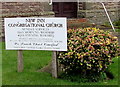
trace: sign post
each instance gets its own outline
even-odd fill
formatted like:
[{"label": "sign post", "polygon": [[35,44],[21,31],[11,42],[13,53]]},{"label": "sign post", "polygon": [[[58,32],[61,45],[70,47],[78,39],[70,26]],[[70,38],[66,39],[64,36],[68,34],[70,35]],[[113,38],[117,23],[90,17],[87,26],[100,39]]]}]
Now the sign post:
[{"label": "sign post", "polygon": [[58,76],[58,65],[57,56],[57,52],[55,51],[53,51],[52,58],[52,76],[55,78],[59,77]]},{"label": "sign post", "polygon": [[[18,72],[22,72],[23,70],[23,57],[22,50],[46,50],[54,51],[53,54],[52,64],[53,74],[52,72],[53,77],[57,78],[57,58],[56,51],[67,51],[67,27],[66,18],[55,18],[57,17],[51,18],[34,18],[28,17],[26,18],[5,18],[5,34],[6,50],[18,50]],[[21,50],[19,50],[20,48]]]},{"label": "sign post", "polygon": [[23,55],[22,50],[18,50],[18,67],[17,65],[18,69],[18,72],[22,72],[24,67],[23,64]]}]

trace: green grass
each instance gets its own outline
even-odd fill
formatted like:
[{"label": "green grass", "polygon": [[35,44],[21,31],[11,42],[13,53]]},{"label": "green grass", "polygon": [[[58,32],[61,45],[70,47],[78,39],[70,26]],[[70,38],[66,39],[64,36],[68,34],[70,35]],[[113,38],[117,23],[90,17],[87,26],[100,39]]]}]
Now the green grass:
[{"label": "green grass", "polygon": [[2,47],[2,43],[0,43],[0,87],[2,84],[2,49],[1,51]]},{"label": "green grass", "polygon": [[114,62],[110,67],[112,73],[114,74],[115,78],[112,80],[107,80],[103,82],[89,83],[82,83],[72,82],[65,80],[60,79],[56,79],[51,76],[52,75],[46,72],[37,72],[37,70],[38,70],[46,65],[50,62],[51,62],[52,52],[50,51],[23,51],[24,55],[24,71],[19,73],[17,71],[17,51],[7,50],[4,49],[4,43],[1,44],[3,44],[2,47],[3,45],[2,54],[2,84],[5,85],[117,85],[118,83],[118,78],[120,78],[118,75],[118,58],[114,58]]}]

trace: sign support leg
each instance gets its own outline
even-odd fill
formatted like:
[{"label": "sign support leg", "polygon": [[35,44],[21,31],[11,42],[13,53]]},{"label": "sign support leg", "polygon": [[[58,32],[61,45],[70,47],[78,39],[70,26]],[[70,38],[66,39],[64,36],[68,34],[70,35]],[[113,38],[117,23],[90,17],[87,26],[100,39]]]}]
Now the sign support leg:
[{"label": "sign support leg", "polygon": [[55,51],[53,51],[52,58],[52,77],[57,78],[58,76],[58,65],[57,56],[57,52]]},{"label": "sign support leg", "polygon": [[18,67],[18,72],[22,72],[23,70],[23,54],[22,50],[18,50],[18,65],[17,69]]}]

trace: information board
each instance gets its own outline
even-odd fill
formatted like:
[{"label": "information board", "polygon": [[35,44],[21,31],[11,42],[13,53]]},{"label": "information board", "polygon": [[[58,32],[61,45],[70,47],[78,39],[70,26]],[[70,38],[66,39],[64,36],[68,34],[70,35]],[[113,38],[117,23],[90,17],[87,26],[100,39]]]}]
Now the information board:
[{"label": "information board", "polygon": [[62,51],[67,51],[67,27],[66,18],[59,17],[59,18],[54,17],[52,18],[34,18],[28,17],[26,18],[6,18],[4,19],[5,29],[5,35],[6,49],[9,50],[45,50]]}]

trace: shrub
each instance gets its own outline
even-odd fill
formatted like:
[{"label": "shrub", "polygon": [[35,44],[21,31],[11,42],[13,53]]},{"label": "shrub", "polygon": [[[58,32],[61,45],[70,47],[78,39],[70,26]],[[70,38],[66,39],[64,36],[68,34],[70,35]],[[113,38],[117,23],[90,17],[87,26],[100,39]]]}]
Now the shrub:
[{"label": "shrub", "polygon": [[120,26],[120,20],[116,21],[114,21],[114,25],[116,26]]},{"label": "shrub", "polygon": [[63,66],[63,72],[65,72],[67,74],[76,74],[74,75],[80,74],[84,76],[96,74],[98,74],[105,71],[112,62],[112,58],[118,55],[118,51],[119,46],[118,45],[118,41],[117,37],[116,37],[112,35],[107,31],[99,30],[101,29],[92,28],[88,28],[80,29],[82,28],[79,28],[75,29],[68,29],[68,41],[67,39],[68,47],[68,51],[66,52],[59,52],[58,56],[60,64]]}]

